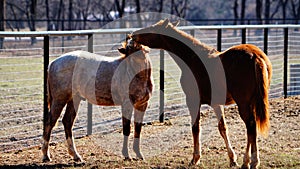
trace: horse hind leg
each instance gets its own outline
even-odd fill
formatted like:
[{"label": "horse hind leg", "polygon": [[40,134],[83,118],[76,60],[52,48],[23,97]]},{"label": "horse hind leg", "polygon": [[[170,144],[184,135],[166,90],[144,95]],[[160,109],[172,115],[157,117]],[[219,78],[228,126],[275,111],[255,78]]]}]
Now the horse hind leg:
[{"label": "horse hind leg", "polygon": [[196,98],[188,95],[186,95],[186,102],[191,118],[192,131],[193,139],[194,146],[193,157],[190,163],[190,165],[196,165],[199,163],[201,155],[201,145],[199,135],[200,137],[200,128],[201,130],[200,123],[200,101],[197,99],[193,99]]},{"label": "horse hind leg", "polygon": [[216,105],[212,106],[216,114],[218,121],[218,127],[220,134],[224,140],[224,141],[226,145],[227,151],[230,161],[230,167],[238,166],[237,161],[237,157],[231,145],[230,139],[229,139],[227,127],[224,114],[224,107],[221,105]]},{"label": "horse hind leg", "polygon": [[72,97],[74,98],[67,103],[67,107],[62,121],[65,129],[65,133],[67,142],[68,150],[69,154],[73,157],[74,161],[81,162],[82,160],[82,158],[78,153],[76,149],[72,132],[72,128],[74,123],[75,117],[76,119],[77,112],[79,105],[80,101],[80,97]]},{"label": "horse hind leg", "polygon": [[50,108],[50,112],[46,115],[44,123],[43,140],[44,140],[42,148],[43,158],[43,162],[47,162],[51,161],[49,150],[49,144],[51,132],[57,121],[66,103],[67,102],[60,102],[56,100],[53,100]]},{"label": "horse hind leg", "polygon": [[[242,119],[246,125],[247,131],[247,144],[246,151],[244,155],[244,159],[243,164],[241,168],[244,169],[249,169],[247,168],[256,169],[259,165],[260,161],[259,159],[259,155],[257,141],[257,134],[255,118],[253,114],[253,110],[251,110],[251,108],[248,103],[248,105],[239,105],[239,112]],[[249,165],[250,163],[250,167]]]}]

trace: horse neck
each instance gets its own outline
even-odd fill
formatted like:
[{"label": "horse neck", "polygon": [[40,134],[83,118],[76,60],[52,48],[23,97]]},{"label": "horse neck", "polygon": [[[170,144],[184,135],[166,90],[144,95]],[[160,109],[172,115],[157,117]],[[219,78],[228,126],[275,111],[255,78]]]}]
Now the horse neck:
[{"label": "horse neck", "polygon": [[167,51],[172,53],[172,57],[176,55],[178,57],[182,60],[186,62],[188,61],[192,61],[196,58],[207,59],[210,54],[216,52],[217,50],[201,42],[190,35],[180,30],[172,28],[168,34],[166,35],[168,36],[163,36],[163,39],[161,43],[162,44],[161,48],[167,50]]},{"label": "horse neck", "polygon": [[152,68],[150,60],[147,57],[144,62],[142,64],[132,61],[134,62],[128,61],[127,64],[127,68],[126,72],[129,77],[132,78],[137,75],[142,78],[150,78],[151,74],[151,66]]}]

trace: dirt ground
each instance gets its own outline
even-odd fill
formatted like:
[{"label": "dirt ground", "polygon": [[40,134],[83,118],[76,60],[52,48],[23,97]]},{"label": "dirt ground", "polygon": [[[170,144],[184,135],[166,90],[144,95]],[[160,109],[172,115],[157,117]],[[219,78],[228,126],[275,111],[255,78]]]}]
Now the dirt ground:
[{"label": "dirt ground", "polygon": [[[51,156],[53,161],[49,163],[42,163],[40,147],[36,147],[7,153],[0,152],[0,168],[229,168],[229,162],[224,142],[217,130],[217,121],[212,110],[202,112],[202,134],[201,138],[202,142],[202,155],[200,164],[196,166],[189,166],[193,151],[190,121],[190,117],[186,116],[182,117],[176,117],[168,120],[163,124],[156,122],[151,123],[145,125],[142,130],[142,135],[141,148],[145,157],[145,161],[136,160],[128,161],[124,161],[121,155],[121,150],[123,137],[120,130],[104,135],[94,135],[75,139],[78,151],[86,162],[80,163],[75,163],[68,154],[64,143],[51,144],[50,149]],[[292,97],[285,99],[271,99],[271,129],[267,138],[259,137],[259,143],[261,164],[261,168],[300,168],[300,97]],[[225,113],[231,141],[238,158],[239,165],[241,165],[246,144],[246,131],[245,126],[238,114],[236,107],[228,107]],[[135,154],[131,151],[132,158]],[[132,133],[130,143],[132,142]]]}]

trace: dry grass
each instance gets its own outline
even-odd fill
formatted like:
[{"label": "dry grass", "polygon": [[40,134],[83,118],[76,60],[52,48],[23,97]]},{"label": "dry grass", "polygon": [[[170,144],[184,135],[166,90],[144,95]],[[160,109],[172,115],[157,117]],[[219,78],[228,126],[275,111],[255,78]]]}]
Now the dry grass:
[{"label": "dry grass", "polygon": [[[228,160],[225,145],[217,130],[216,121],[211,111],[203,112],[202,121],[202,128],[203,132],[202,137],[202,152],[201,163],[197,166],[189,166],[189,162],[192,154],[192,140],[189,122],[189,117],[179,117],[172,119],[165,124],[155,123],[145,125],[142,132],[142,149],[146,159],[145,161],[124,161],[120,154],[122,142],[122,133],[119,131],[104,135],[95,135],[88,137],[84,137],[76,140],[78,152],[83,156],[85,163],[74,163],[68,154],[64,143],[51,144],[50,148],[53,160],[51,163],[41,163],[41,156],[40,147],[33,148],[19,151],[1,154],[0,167],[25,168],[228,168]],[[300,163],[299,159],[300,153],[300,114],[298,109],[300,105],[300,101],[298,97],[293,97],[285,100],[281,99],[272,100],[271,105],[271,129],[268,138],[259,137],[261,168],[300,168]],[[226,117],[230,132],[230,137],[235,150],[238,156],[238,163],[241,164],[246,142],[245,128],[243,122],[238,116],[236,108],[231,107],[226,110]]]}]

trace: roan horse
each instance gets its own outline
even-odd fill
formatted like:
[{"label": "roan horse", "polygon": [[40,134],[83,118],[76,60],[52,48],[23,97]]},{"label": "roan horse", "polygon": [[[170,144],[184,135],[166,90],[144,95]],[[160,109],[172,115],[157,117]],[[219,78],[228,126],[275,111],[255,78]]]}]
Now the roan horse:
[{"label": "roan horse", "polygon": [[153,84],[151,64],[148,54],[149,48],[136,43],[127,38],[122,47],[118,49],[120,53],[125,54],[120,57],[106,57],[83,51],[77,51],[64,54],[55,60],[49,65],[48,72],[48,102],[50,111],[44,115],[44,128],[43,137],[44,141],[42,149],[43,157],[44,162],[51,161],[48,149],[51,131],[55,125],[65,105],[67,105],[65,114],[62,121],[64,125],[69,154],[73,157],[75,161],[82,161],[81,157],[76,150],[72,133],[72,127],[76,116],[80,101],[85,98],[92,104],[108,106],[121,105],[122,113],[122,122],[124,139],[122,153],[126,159],[130,159],[128,152],[128,137],[130,133],[130,127],[132,112],[134,109],[134,139],[133,148],[138,159],[143,159],[143,155],[140,151],[140,134],[142,125],[143,117],[152,93]]},{"label": "roan horse", "polygon": [[231,47],[223,52],[219,52],[214,48],[202,43],[186,33],[176,28],[177,24],[172,24],[167,18],[149,27],[138,30],[132,33],[132,39],[137,42],[152,48],[157,48],[167,50],[171,56],[181,69],[182,73],[180,81],[184,92],[186,96],[186,102],[191,116],[194,147],[193,158],[190,164],[198,164],[201,154],[201,145],[199,142],[200,105],[205,104],[211,105],[214,110],[218,119],[218,129],[225,142],[227,149],[231,167],[238,165],[236,155],[232,147],[228,136],[228,132],[224,116],[224,105],[235,103],[237,104],[240,116],[246,125],[247,131],[247,144],[243,162],[242,168],[257,168],[260,162],[257,141],[257,131],[266,136],[269,128],[268,92],[272,73],[272,67],[268,58],[258,47],[248,44],[244,44]]}]

